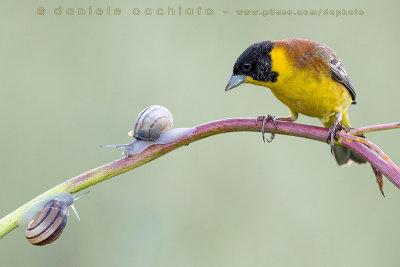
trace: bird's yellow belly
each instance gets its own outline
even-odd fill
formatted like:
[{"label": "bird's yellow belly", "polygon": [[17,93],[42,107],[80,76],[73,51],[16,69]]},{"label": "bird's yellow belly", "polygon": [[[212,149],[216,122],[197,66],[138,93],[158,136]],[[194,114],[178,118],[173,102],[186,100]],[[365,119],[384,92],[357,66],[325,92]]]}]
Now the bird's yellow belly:
[{"label": "bird's yellow belly", "polygon": [[312,117],[318,117],[320,118],[329,116],[337,112],[341,112],[346,111],[352,100],[349,93],[345,87],[342,84],[335,81],[330,77],[319,77],[318,79],[313,77],[307,76],[303,73],[299,73],[290,79],[286,79],[285,83],[278,83],[269,86],[276,97],[293,111]]}]

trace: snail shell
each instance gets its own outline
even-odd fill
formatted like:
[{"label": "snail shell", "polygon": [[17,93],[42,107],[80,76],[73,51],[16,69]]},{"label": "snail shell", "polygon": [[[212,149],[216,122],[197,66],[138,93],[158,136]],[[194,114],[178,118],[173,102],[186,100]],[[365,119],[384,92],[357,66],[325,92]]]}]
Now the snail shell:
[{"label": "snail shell", "polygon": [[87,192],[76,197],[69,193],[65,192],[53,195],[50,195],[35,203],[22,214],[18,222],[19,225],[27,225],[25,232],[25,235],[27,239],[31,244],[40,246],[52,243],[61,235],[66,225],[69,212],[68,207],[71,207],[79,220],[80,220],[73,203],[78,199],[90,192],[88,190]]},{"label": "snail shell", "polygon": [[127,133],[135,138],[140,140],[151,141],[157,140],[163,132],[170,130],[173,126],[173,119],[172,115],[168,109],[162,106],[156,105],[152,105],[142,110],[138,116],[133,130]]},{"label": "snail shell", "polygon": [[29,223],[24,234],[29,242],[34,245],[40,246],[52,243],[60,236],[66,226],[68,213],[68,207],[65,202],[54,199],[52,199],[45,205],[41,212],[37,214],[35,218]]}]

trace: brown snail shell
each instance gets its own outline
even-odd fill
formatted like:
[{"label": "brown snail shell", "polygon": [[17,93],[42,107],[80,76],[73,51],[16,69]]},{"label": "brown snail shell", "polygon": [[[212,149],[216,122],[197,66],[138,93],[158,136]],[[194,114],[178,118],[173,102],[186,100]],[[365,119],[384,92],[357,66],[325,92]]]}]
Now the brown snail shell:
[{"label": "brown snail shell", "polygon": [[173,126],[173,119],[172,115],[168,109],[162,106],[156,105],[152,105],[142,110],[138,116],[133,130],[127,133],[135,138],[140,140],[151,141],[157,140],[164,131],[170,130]]},{"label": "brown snail shell", "polygon": [[52,198],[28,225],[25,232],[25,236],[30,243],[34,245],[40,246],[52,243],[60,236],[66,226],[68,213],[68,207],[66,203]]}]

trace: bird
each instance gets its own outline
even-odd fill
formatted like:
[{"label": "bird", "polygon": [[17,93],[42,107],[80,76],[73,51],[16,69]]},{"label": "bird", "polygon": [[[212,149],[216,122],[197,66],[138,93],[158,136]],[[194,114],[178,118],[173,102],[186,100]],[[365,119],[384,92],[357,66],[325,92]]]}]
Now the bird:
[{"label": "bird", "polygon": [[[296,38],[274,41],[264,41],[256,43],[247,48],[238,58],[233,68],[233,72],[225,89],[228,91],[244,83],[252,84],[269,88],[275,97],[289,108],[290,117],[282,118],[277,120],[293,122],[297,120],[299,113],[307,116],[319,118],[324,126],[330,129],[327,139],[331,146],[331,150],[339,166],[355,162],[360,164],[366,162],[362,157],[344,147],[334,144],[337,131],[351,127],[348,115],[348,109],[351,104],[356,104],[356,90],[348,75],[343,63],[331,48],[323,44],[306,39]],[[266,119],[272,118],[276,125],[276,118],[270,116]]]},{"label": "bird", "polygon": [[[319,118],[324,126],[329,129],[326,141],[330,143],[331,151],[339,165],[348,165],[353,162],[360,164],[366,163],[365,159],[347,148],[335,144],[336,133],[341,130],[349,130],[351,126],[348,114],[348,109],[351,104],[356,104],[356,90],[348,75],[343,63],[331,48],[318,42],[300,38],[291,38],[282,40],[258,42],[250,46],[239,56],[234,65],[232,74],[224,91],[228,91],[242,84],[247,83],[269,88],[275,97],[289,108],[290,117],[277,118],[273,116],[261,116],[256,119],[263,119],[262,135],[264,140],[264,131],[265,123],[270,119],[277,127],[277,120],[293,122],[297,120],[299,113],[307,116]],[[384,197],[382,173],[371,165],[380,191]],[[272,134],[268,142],[273,140],[275,134]]]}]

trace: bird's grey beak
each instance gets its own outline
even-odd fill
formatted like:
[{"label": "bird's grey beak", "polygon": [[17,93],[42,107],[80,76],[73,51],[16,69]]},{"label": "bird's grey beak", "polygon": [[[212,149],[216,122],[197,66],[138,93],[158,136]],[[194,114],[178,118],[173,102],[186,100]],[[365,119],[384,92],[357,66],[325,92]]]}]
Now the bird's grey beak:
[{"label": "bird's grey beak", "polygon": [[241,84],[246,82],[247,78],[245,75],[232,75],[225,89],[225,91],[227,91],[232,89],[240,85]]}]

